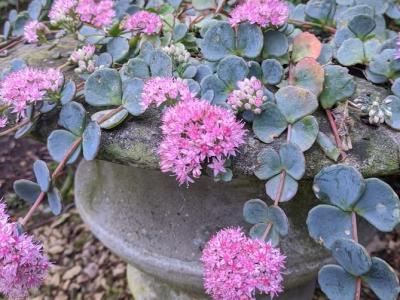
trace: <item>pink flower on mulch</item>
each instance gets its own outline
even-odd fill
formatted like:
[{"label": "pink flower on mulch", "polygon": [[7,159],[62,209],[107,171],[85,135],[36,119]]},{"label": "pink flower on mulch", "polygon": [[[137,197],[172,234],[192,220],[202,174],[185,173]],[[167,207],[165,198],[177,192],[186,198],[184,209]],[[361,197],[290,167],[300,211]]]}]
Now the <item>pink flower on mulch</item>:
[{"label": "pink flower on mulch", "polygon": [[29,43],[37,43],[42,35],[43,38],[49,31],[48,27],[43,23],[36,20],[34,20],[27,23],[24,28],[24,39]]},{"label": "pink flower on mulch", "polygon": [[214,106],[208,102],[203,100],[194,99],[180,102],[176,105],[168,108],[162,116],[162,124],[161,128],[164,136],[158,151],[160,158],[161,172],[171,172],[175,174],[180,184],[194,182],[193,178],[200,177],[203,163],[206,163],[214,172],[216,176],[221,172],[223,167],[221,167],[228,157],[236,155],[237,148],[244,143],[245,130],[243,123],[237,121],[233,113],[223,108]]},{"label": "pink flower on mulch", "polygon": [[81,48],[74,51],[72,53],[70,57],[70,59],[73,63],[77,63],[82,60],[83,61],[87,61],[91,59],[92,59],[96,49],[94,45],[86,45]]},{"label": "pink flower on mulch", "polygon": [[245,110],[252,111],[256,114],[261,114],[261,106],[266,102],[267,98],[264,94],[264,87],[261,81],[259,81],[256,77],[252,77],[249,79],[245,79],[242,81],[237,82],[238,88],[240,89],[234,91],[230,93],[228,97],[227,102],[232,107],[235,112],[237,112]]},{"label": "pink flower on mulch", "polygon": [[62,84],[63,78],[62,73],[56,69],[39,69],[28,67],[12,73],[11,73],[0,82],[0,97],[4,103],[11,106],[14,112],[23,117],[25,114],[25,110],[28,105],[42,100],[50,92],[57,92]]},{"label": "pink flower on mulch", "polygon": [[275,26],[283,25],[287,21],[289,14],[289,9],[287,4],[280,0],[245,0],[244,2],[236,6],[230,14],[230,18],[229,21],[232,26],[236,26],[238,24],[242,22],[248,22],[252,24],[256,24],[262,27]]},{"label": "pink flower on mulch", "polygon": [[6,127],[6,126],[8,122],[8,118],[4,116],[0,116],[0,128],[2,128]]},{"label": "pink flower on mulch", "polygon": [[167,78],[161,77],[155,77],[146,81],[142,93],[142,101],[141,103],[143,108],[146,109],[153,104],[158,107],[162,104],[167,102],[174,105],[177,101],[183,101],[192,100],[193,96],[190,91],[189,87],[185,81],[179,78],[176,79],[171,77]]},{"label": "pink flower on mulch", "polygon": [[43,282],[47,275],[50,264],[47,257],[43,253],[42,245],[34,242],[31,236],[24,234],[19,234],[17,230],[17,224],[10,221],[5,209],[5,203],[0,203],[0,292],[12,299],[27,298],[29,289],[39,287]]},{"label": "pink flower on mulch", "polygon": [[115,11],[113,7],[114,4],[112,0],[79,0],[76,10],[76,12],[79,16],[82,21],[90,24],[98,28],[102,28],[112,24],[112,20],[116,15]]},{"label": "pink flower on mulch", "polygon": [[162,27],[162,21],[160,17],[156,14],[145,11],[139,11],[125,19],[122,24],[122,28],[126,30],[134,32],[136,34],[143,33],[147,35],[151,35],[154,34],[159,33]]},{"label": "pink flower on mulch", "polygon": [[49,13],[49,18],[52,23],[57,23],[65,21],[72,21],[75,10],[77,4],[77,0],[57,0],[53,2],[53,3]]},{"label": "pink flower on mulch", "polygon": [[266,243],[257,239],[253,240],[245,236],[240,228],[228,228],[220,231],[206,244],[201,259],[204,266],[204,283],[206,291],[214,300],[238,300],[255,299],[255,290],[274,296],[282,292],[282,284],[283,278],[281,273],[285,265],[285,257],[281,254],[279,249],[272,247],[270,243]]}]

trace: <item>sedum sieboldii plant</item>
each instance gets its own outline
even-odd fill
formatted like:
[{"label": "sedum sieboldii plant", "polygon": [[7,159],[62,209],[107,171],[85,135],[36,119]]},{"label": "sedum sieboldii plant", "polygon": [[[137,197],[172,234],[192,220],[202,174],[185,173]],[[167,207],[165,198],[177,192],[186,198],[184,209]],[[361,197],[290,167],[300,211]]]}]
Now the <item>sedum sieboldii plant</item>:
[{"label": "sedum sieboldii plant", "polygon": [[[36,182],[22,179],[14,183],[16,195],[33,205],[26,216],[11,226],[5,217],[0,231],[27,243],[21,243],[23,249],[35,249],[35,255],[23,257],[37,271],[32,284],[25,284],[23,274],[13,273],[22,284],[8,284],[16,278],[4,275],[9,263],[2,260],[0,267],[0,291],[8,295],[27,295],[28,289],[41,283],[49,266],[41,248],[23,231],[35,211],[46,199],[53,214],[61,214],[62,200],[56,181],[66,166],[77,161],[81,155],[87,160],[94,160],[99,152],[102,130],[111,130],[128,119],[147,118],[159,113],[162,140],[158,148],[161,172],[173,173],[179,183],[189,187],[201,176],[210,176],[221,182],[235,180],[232,167],[248,141],[253,138],[269,145],[282,136],[279,146],[266,148],[255,155],[254,175],[265,183],[265,199],[251,199],[243,204],[244,220],[253,225],[247,237],[241,228],[223,228],[205,245],[203,255],[205,291],[215,300],[255,299],[257,292],[277,296],[283,291],[284,253],[277,247],[290,230],[288,218],[279,204],[293,200],[306,170],[305,153],[316,143],[333,162],[347,160],[345,150],[333,111],[344,103],[356,117],[368,117],[370,122],[400,130],[400,71],[398,27],[400,23],[400,7],[396,1],[328,0],[294,1],[270,0],[138,1],[135,5],[121,6],[110,0],[57,0],[51,3],[35,0],[26,12],[11,16],[4,26],[5,41],[0,44],[0,50],[7,50],[24,41],[57,47],[64,38],[75,38],[78,44],[67,61],[56,69],[41,69],[17,59],[0,77],[0,127],[5,127],[0,136],[14,132],[18,138],[30,133],[41,118],[49,112],[58,115],[58,129],[53,127],[46,143],[50,154],[58,165],[52,173],[41,159],[33,164]],[[380,259],[371,257],[358,241],[357,216],[364,218],[381,231],[391,231],[400,221],[400,201],[391,188],[378,179],[364,179],[355,168],[341,164],[323,168],[314,180],[314,192],[317,198],[328,203],[311,209],[307,222],[310,236],[332,253],[338,264],[323,267],[318,275],[321,288],[330,299],[360,300],[361,285],[366,284],[383,300],[398,299],[399,283],[391,267]],[[357,85],[351,74],[357,74],[388,89],[391,94],[385,99],[352,100]],[[333,138],[321,128],[313,114],[319,109],[325,112]],[[80,79],[65,77],[69,68],[74,68]],[[6,244],[4,250],[17,253],[16,245]],[[88,118],[87,106],[93,114]]]}]

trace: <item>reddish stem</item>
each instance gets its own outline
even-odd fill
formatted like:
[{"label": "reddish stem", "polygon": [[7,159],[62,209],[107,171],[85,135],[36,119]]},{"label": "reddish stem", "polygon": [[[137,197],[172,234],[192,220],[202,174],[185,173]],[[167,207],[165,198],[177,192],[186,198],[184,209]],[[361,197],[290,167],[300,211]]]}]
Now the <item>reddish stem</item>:
[{"label": "reddish stem", "polygon": [[[63,170],[69,159],[73,154],[81,143],[83,139],[82,137],[79,137],[71,146],[66,153],[61,161],[57,166],[52,175],[52,180],[56,179],[60,174]],[[28,212],[25,216],[20,223],[23,226],[25,226],[35,211],[39,206],[45,197],[46,193],[41,192]],[[114,109],[100,118],[97,122],[100,124],[104,122],[122,110],[124,108],[121,106],[115,109]]]},{"label": "reddish stem", "polygon": [[[27,124],[32,120],[30,119],[24,119],[24,120],[20,122],[14,126],[4,131],[0,132],[0,137],[4,136],[17,130]],[[31,119],[35,119],[40,116],[40,113],[38,113]]]},{"label": "reddish stem", "polygon": [[334,119],[334,117],[332,111],[328,109],[325,109],[326,114],[328,118],[330,125],[331,128],[335,138],[336,144],[340,152],[343,161],[344,160],[345,160],[347,156],[347,155],[343,149],[342,144],[342,142],[338,132],[337,125]]},{"label": "reddish stem", "polygon": [[[358,238],[357,221],[357,217],[355,212],[352,212],[351,218],[352,224],[352,237],[354,241],[358,243]],[[356,280],[356,288],[354,300],[360,300],[361,296],[361,278],[358,277]]]}]

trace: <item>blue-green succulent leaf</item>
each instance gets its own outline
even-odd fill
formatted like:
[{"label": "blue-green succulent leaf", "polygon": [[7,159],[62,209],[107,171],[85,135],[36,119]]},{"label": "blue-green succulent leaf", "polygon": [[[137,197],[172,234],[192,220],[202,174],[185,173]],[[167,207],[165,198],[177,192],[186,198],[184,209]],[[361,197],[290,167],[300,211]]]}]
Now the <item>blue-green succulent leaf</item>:
[{"label": "blue-green succulent leaf", "polygon": [[120,105],[122,101],[122,84],[120,76],[117,70],[109,69],[109,68],[105,68],[96,71],[90,75],[86,82],[85,87],[85,101],[89,104],[93,106],[99,106]]},{"label": "blue-green succulent leaf", "polygon": [[268,59],[263,61],[261,66],[262,72],[262,79],[265,84],[275,85],[279,84],[282,80],[284,73],[284,71],[282,65],[277,60],[273,59]]},{"label": "blue-green succulent leaf", "polygon": [[259,26],[253,24],[245,23],[240,23],[237,29],[237,43],[236,47],[242,57],[243,56],[249,58],[254,58],[258,57],[262,50],[264,41],[262,32]]},{"label": "blue-green succulent leaf", "polygon": [[228,22],[218,22],[210,27],[205,34],[204,38],[201,42],[200,47],[205,59],[212,61],[217,61],[232,53],[235,48],[235,35],[234,31]]},{"label": "blue-green succulent leaf", "polygon": [[317,120],[314,116],[306,116],[293,124],[292,129],[291,142],[295,144],[300,147],[301,151],[305,152],[306,151],[311,148],[311,147],[315,142],[317,138],[319,130],[319,126]]},{"label": "blue-green succulent leaf", "polygon": [[150,58],[150,66],[151,76],[154,77],[158,76],[163,77],[167,77],[172,76],[172,72],[173,66],[171,57],[170,57],[164,52],[160,50],[155,50],[152,54]]},{"label": "blue-green succulent leaf", "polygon": [[55,187],[51,187],[53,188],[47,193],[48,202],[50,209],[54,215],[58,215],[61,213],[62,209],[62,199],[60,191]]},{"label": "blue-green succulent leaf", "polygon": [[144,85],[144,84],[143,80],[136,78],[131,81],[129,85],[127,85],[123,93],[122,103],[124,107],[128,112],[134,116],[138,116],[142,114],[145,110],[142,104],[141,105],[142,97],[142,93]]},{"label": "blue-green succulent leaf", "polygon": [[33,204],[39,196],[41,192],[41,188],[38,184],[28,180],[24,179],[19,179],[21,180],[16,180],[13,185],[14,190],[18,197],[19,197],[25,201],[30,204]]},{"label": "blue-green succulent leaf", "polygon": [[283,56],[288,53],[289,47],[288,39],[285,34],[279,31],[272,30],[268,30],[264,35],[264,43],[262,52],[264,58],[271,57],[273,57],[278,58]]},{"label": "blue-green succulent leaf", "polygon": [[91,121],[88,125],[83,133],[83,139],[82,143],[83,155],[85,159],[85,160],[90,161],[94,159],[97,155],[99,151],[100,147],[101,137],[101,129],[98,123],[93,121]]},{"label": "blue-green succulent leaf", "polygon": [[281,145],[279,150],[279,154],[282,167],[290,176],[299,181],[303,176],[305,172],[305,160],[304,155],[300,148],[296,144],[292,143],[285,143]]},{"label": "blue-green succulent leaf", "polygon": [[39,185],[42,192],[46,192],[50,189],[51,179],[50,172],[45,162],[41,160],[36,160],[33,165],[34,172],[38,185]]},{"label": "blue-green succulent leaf", "polygon": [[253,129],[254,133],[258,139],[265,143],[269,143],[273,142],[274,138],[280,136],[286,129],[288,124],[285,118],[277,106],[273,103],[266,103],[264,110],[261,114],[256,116],[253,123]]},{"label": "blue-green succulent leaf", "polygon": [[82,104],[72,101],[64,105],[61,110],[58,122],[58,124],[73,133],[73,134],[78,136],[82,134],[83,131],[86,124],[86,111],[82,105]]},{"label": "blue-green succulent leaf", "polygon": [[[291,175],[286,174],[284,180],[283,190],[282,195],[280,199],[280,202],[286,202],[290,200],[296,195],[298,188],[298,182],[290,176]],[[269,197],[273,200],[275,201],[275,199],[278,193],[279,186],[281,174],[278,174],[269,180],[266,184],[266,192]]]},{"label": "blue-green succulent leaf", "polygon": [[245,221],[251,224],[263,223],[268,221],[268,211],[269,211],[268,207],[265,203],[265,202],[259,199],[251,199],[246,202],[243,208],[243,214]]},{"label": "blue-green succulent leaf", "polygon": [[74,82],[74,81],[71,80],[64,86],[62,91],[60,100],[62,104],[63,105],[64,105],[73,100],[76,94],[76,86]]},{"label": "blue-green succulent leaf", "polygon": [[[71,133],[65,130],[55,130],[49,135],[47,142],[47,148],[52,158],[57,162],[61,162],[67,153],[70,148],[76,141],[78,137]],[[80,144],[70,157],[67,163],[70,164],[74,163],[79,156],[81,150],[81,146]]]},{"label": "blue-green succulent leaf", "polygon": [[243,80],[248,75],[249,69],[245,61],[241,58],[233,55],[229,55],[222,59],[219,63],[217,68],[217,72],[218,76],[226,85],[232,89],[237,88],[237,82]]},{"label": "blue-green succulent leaf", "polygon": [[280,162],[280,158],[278,153],[274,150],[270,148],[268,149],[264,149],[258,154],[257,159],[256,168],[254,172],[255,176],[261,180],[266,180],[278,174],[282,171],[282,166]]},{"label": "blue-green succulent leaf", "polygon": [[321,289],[330,300],[353,300],[356,290],[356,278],[351,275],[345,271],[342,267],[335,265],[326,265],[321,268],[318,274],[318,282],[321,288]]}]

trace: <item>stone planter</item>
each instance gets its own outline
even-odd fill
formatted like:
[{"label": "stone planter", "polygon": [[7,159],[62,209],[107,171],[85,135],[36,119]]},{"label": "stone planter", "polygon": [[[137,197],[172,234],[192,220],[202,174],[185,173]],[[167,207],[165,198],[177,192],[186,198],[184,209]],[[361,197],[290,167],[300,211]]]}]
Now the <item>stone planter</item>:
[{"label": "stone planter", "polygon": [[[217,229],[229,226],[241,226],[248,229],[249,225],[243,221],[242,206],[246,200],[254,198],[265,199],[264,184],[252,175],[255,165],[255,157],[260,150],[267,147],[277,147],[284,139],[279,139],[271,145],[266,145],[249,136],[247,145],[241,149],[241,153],[234,163],[235,178],[229,183],[216,183],[205,175],[189,187],[179,187],[174,178],[157,170],[158,164],[156,150],[160,140],[159,113],[154,111],[103,135],[101,159],[109,161],[82,162],[77,170],[75,186],[77,207],[85,222],[89,224],[94,234],[108,247],[128,263],[128,280],[136,300],[159,299],[208,299],[202,288],[202,270],[199,259],[203,245]],[[313,294],[317,270],[328,261],[329,255],[309,238],[306,225],[307,213],[317,202],[311,189],[312,178],[322,167],[332,164],[322,153],[318,146],[314,146],[306,155],[307,171],[296,198],[282,206],[289,218],[290,226],[289,235],[283,239],[280,246],[287,257],[287,268],[285,274],[285,292],[279,299],[311,300]],[[378,128],[367,126],[358,121],[354,125],[352,136],[354,148],[345,162],[358,168],[365,177],[374,177],[396,173],[399,168],[399,135],[383,126]],[[384,96],[385,90],[374,89],[367,83],[360,81],[357,96],[362,97],[377,94]],[[322,131],[329,132],[324,115],[320,111],[317,115]],[[369,234],[359,233],[372,239],[370,226],[360,225],[360,231],[369,231]]]}]

